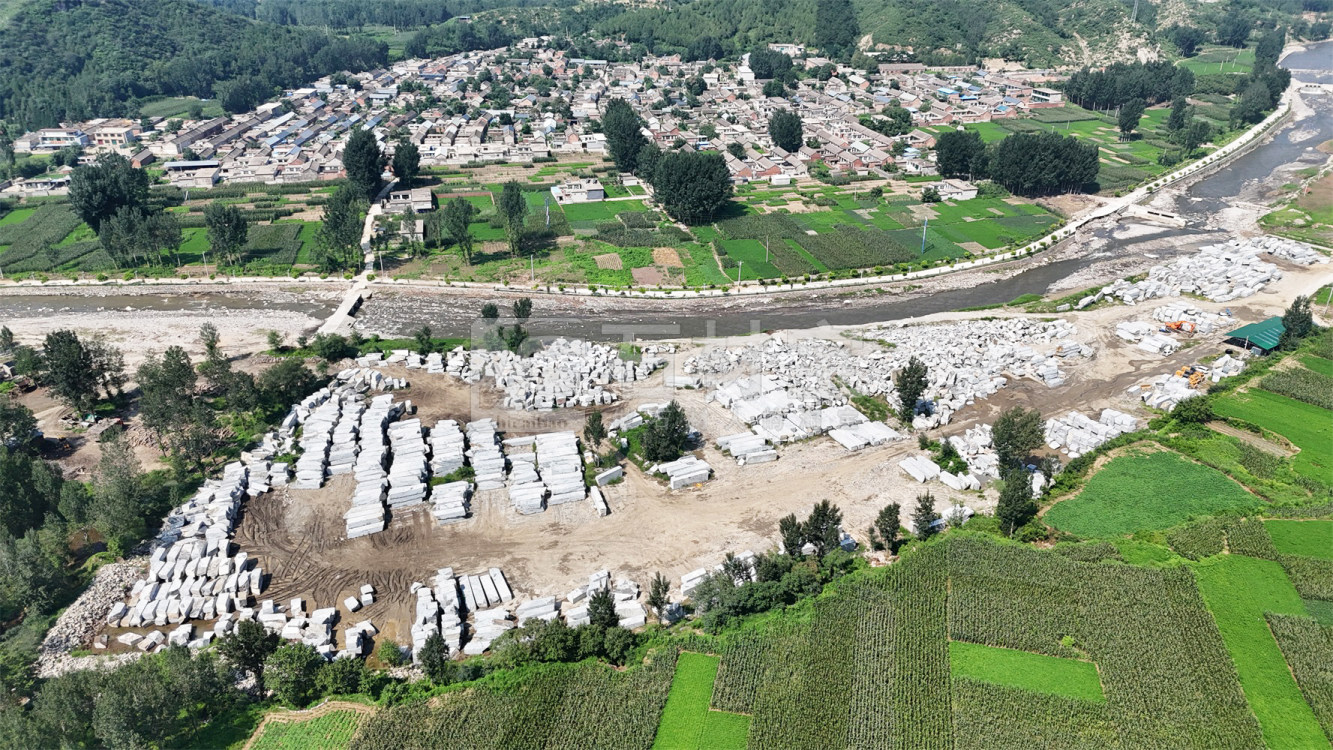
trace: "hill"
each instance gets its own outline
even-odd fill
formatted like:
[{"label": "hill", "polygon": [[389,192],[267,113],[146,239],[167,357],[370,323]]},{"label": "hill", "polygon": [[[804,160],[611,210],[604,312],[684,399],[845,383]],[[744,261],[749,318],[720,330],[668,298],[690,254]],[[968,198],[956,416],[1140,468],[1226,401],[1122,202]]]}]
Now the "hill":
[{"label": "hill", "polygon": [[135,101],[154,96],[233,96],[234,108],[245,108],[285,87],[294,87],[336,70],[363,70],[385,64],[388,48],[382,43],[360,38],[345,38],[310,29],[298,29],[248,20],[187,0],[31,0],[1,7],[11,15],[0,34],[0,118],[31,127],[52,126],[60,121],[105,116],[138,114]]},{"label": "hill", "polygon": [[[1137,59],[1141,48],[1151,56],[1174,57],[1177,51],[1164,32],[1173,25],[1196,26],[1210,38],[1224,19],[1237,16],[1250,21],[1250,29],[1282,24],[1302,33],[1310,24],[1300,19],[1301,3],[1240,0],[1225,4],[1180,0],[1159,4],[1140,0],[1136,17],[1133,0],[1083,0],[1073,4],[1039,0],[853,0],[862,50],[880,52],[902,52],[929,64],[966,64],[986,58],[1005,58],[1032,66],[1097,65]],[[604,33],[624,34],[630,42],[684,48],[703,35],[718,39],[727,53],[743,52],[761,43],[794,41],[815,44],[817,0],[696,0],[625,12],[597,26]]]}]

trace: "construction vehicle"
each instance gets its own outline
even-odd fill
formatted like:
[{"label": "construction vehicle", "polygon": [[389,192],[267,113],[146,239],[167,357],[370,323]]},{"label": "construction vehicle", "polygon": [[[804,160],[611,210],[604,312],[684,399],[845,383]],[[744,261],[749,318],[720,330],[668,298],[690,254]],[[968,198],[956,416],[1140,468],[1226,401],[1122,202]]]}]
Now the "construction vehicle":
[{"label": "construction vehicle", "polygon": [[1174,321],[1166,322],[1161,330],[1164,332],[1170,331],[1187,333],[1193,335],[1197,329],[1195,322],[1185,320],[1186,321]]},{"label": "construction vehicle", "polygon": [[1206,384],[1208,377],[1209,371],[1206,367],[1194,365],[1180,367],[1175,373],[1176,377],[1186,378],[1190,388],[1199,388]]}]

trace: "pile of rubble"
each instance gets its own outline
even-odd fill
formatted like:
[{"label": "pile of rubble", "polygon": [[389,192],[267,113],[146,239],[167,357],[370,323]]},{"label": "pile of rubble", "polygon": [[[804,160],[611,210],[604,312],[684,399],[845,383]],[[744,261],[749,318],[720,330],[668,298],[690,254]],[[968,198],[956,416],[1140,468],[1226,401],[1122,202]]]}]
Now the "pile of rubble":
[{"label": "pile of rubble", "polygon": [[1047,420],[1045,428],[1045,441],[1051,450],[1061,450],[1072,458],[1076,458],[1094,449],[1104,443],[1118,436],[1138,429],[1138,421],[1132,416],[1109,408],[1102,410],[1098,421],[1094,421],[1081,413],[1072,411],[1065,415]]},{"label": "pile of rubble", "polygon": [[1267,235],[1262,235],[1249,239],[1249,245],[1267,253],[1300,265],[1311,265],[1330,262],[1328,256],[1303,243],[1279,237]]},{"label": "pile of rubble", "polygon": [[1108,296],[1130,305],[1151,299],[1178,296],[1184,293],[1197,294],[1215,302],[1224,302],[1253,295],[1270,282],[1283,277],[1276,265],[1260,260],[1260,252],[1267,250],[1252,238],[1203,247],[1197,254],[1179,257],[1167,263],[1152,266],[1145,279],[1138,281],[1118,280],[1079,302],[1079,309]]},{"label": "pile of rubble", "polygon": [[34,669],[37,677],[46,678],[65,673],[76,659],[66,655],[72,650],[91,643],[94,649],[105,649],[109,643],[106,635],[93,637],[103,626],[108,613],[123,603],[135,583],[143,577],[144,572],[141,562],[118,562],[102,566],[84,593],[60,614],[55,623],[47,632],[37,650],[38,656]]},{"label": "pile of rubble", "polygon": [[616,347],[579,340],[557,339],[527,358],[507,351],[454,349],[443,358],[444,371],[468,383],[474,383],[488,377],[505,395],[503,403],[506,408],[532,410],[579,406],[609,405],[619,399],[619,395],[605,387],[613,383],[632,383],[647,378],[666,361],[659,356],[645,353],[638,362],[624,360]]},{"label": "pile of rubble", "polygon": [[849,406],[848,391],[897,401],[893,377],[914,355],[927,365],[929,384],[924,399],[931,402],[913,422],[915,429],[926,429],[948,423],[957,410],[979,398],[986,398],[1007,384],[1009,377],[1030,377],[1052,387],[1066,383],[1062,363],[1069,357],[1092,356],[1091,348],[1073,340],[1076,330],[1069,322],[1021,319],[959,321],[925,325],[887,324],[864,329],[862,336],[892,344],[892,348],[861,354],[851,352],[845,342],[807,337],[789,342],[779,333],[742,347],[708,349],[682,363],[684,374],[727,375],[739,370],[746,374],[719,382],[711,397],[766,439],[778,443],[801,439],[863,423],[865,418]]},{"label": "pile of rubble", "polygon": [[[964,431],[963,436],[955,435],[947,438],[962,459],[967,463],[970,475],[981,484],[999,477],[999,460],[993,444],[991,425],[983,423]],[[942,472],[942,481],[949,482],[945,475],[949,472]],[[948,484],[956,490],[965,488]]]}]

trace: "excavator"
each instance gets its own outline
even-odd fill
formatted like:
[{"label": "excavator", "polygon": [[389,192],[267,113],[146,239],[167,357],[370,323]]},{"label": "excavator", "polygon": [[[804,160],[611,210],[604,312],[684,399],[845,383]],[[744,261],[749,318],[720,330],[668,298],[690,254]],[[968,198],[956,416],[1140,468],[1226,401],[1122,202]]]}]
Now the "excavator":
[{"label": "excavator", "polygon": [[1188,378],[1189,387],[1196,389],[1202,387],[1206,382],[1210,371],[1205,367],[1194,365],[1180,367],[1175,373],[1176,377]]},{"label": "excavator", "polygon": [[1170,331],[1187,333],[1192,336],[1196,331],[1197,327],[1194,322],[1185,320],[1186,321],[1171,321],[1164,324],[1162,331]]}]

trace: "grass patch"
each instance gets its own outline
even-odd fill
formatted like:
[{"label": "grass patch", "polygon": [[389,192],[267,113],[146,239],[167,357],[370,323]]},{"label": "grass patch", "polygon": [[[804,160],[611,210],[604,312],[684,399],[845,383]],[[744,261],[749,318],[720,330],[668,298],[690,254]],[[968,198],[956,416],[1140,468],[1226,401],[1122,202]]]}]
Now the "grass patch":
[{"label": "grass patch", "polygon": [[20,208],[9,212],[0,217],[0,226],[7,226],[21,223],[29,218],[37,210],[34,208]]},{"label": "grass patch", "polygon": [[984,682],[1021,688],[1030,691],[1096,702],[1106,702],[1096,668],[1091,662],[1051,656],[1018,650],[957,641],[949,643],[950,670],[953,677],[965,677]]},{"label": "grass patch", "polygon": [[642,201],[638,200],[631,201],[605,201],[565,204],[562,209],[569,222],[583,221],[588,222],[607,221],[614,220],[617,215],[624,212],[648,210]]},{"label": "grass patch", "polygon": [[1283,554],[1333,560],[1333,521],[1327,520],[1265,520],[1263,521],[1277,551]]},{"label": "grass patch", "polygon": [[745,747],[750,719],[746,716],[709,710],[720,661],[718,657],[683,651],[678,657],[675,674],[653,745],[656,750],[694,749],[705,750],[722,750]]},{"label": "grass patch", "polygon": [[1077,497],[1056,504],[1043,518],[1048,525],[1084,538],[1113,537],[1145,530],[1158,530],[1173,527],[1194,516],[1211,515],[1225,510],[1256,508],[1260,501],[1219,471],[1190,461],[1172,452],[1163,451],[1145,455],[1128,455],[1115,458],[1093,477]]},{"label": "grass patch", "polygon": [[1218,415],[1242,419],[1285,437],[1302,450],[1292,459],[1292,466],[1298,474],[1319,480],[1327,484],[1333,484],[1333,452],[1328,451],[1333,442],[1333,417],[1329,410],[1259,389],[1252,389],[1245,392],[1237,392],[1216,400],[1214,408]]},{"label": "grass patch", "polygon": [[1227,554],[1195,568],[1200,591],[1235,665],[1244,694],[1258,720],[1266,745],[1273,748],[1311,748],[1328,744],[1310,707],[1304,699],[1264,618],[1265,613],[1306,615],[1303,603],[1279,564],[1270,561]]}]

